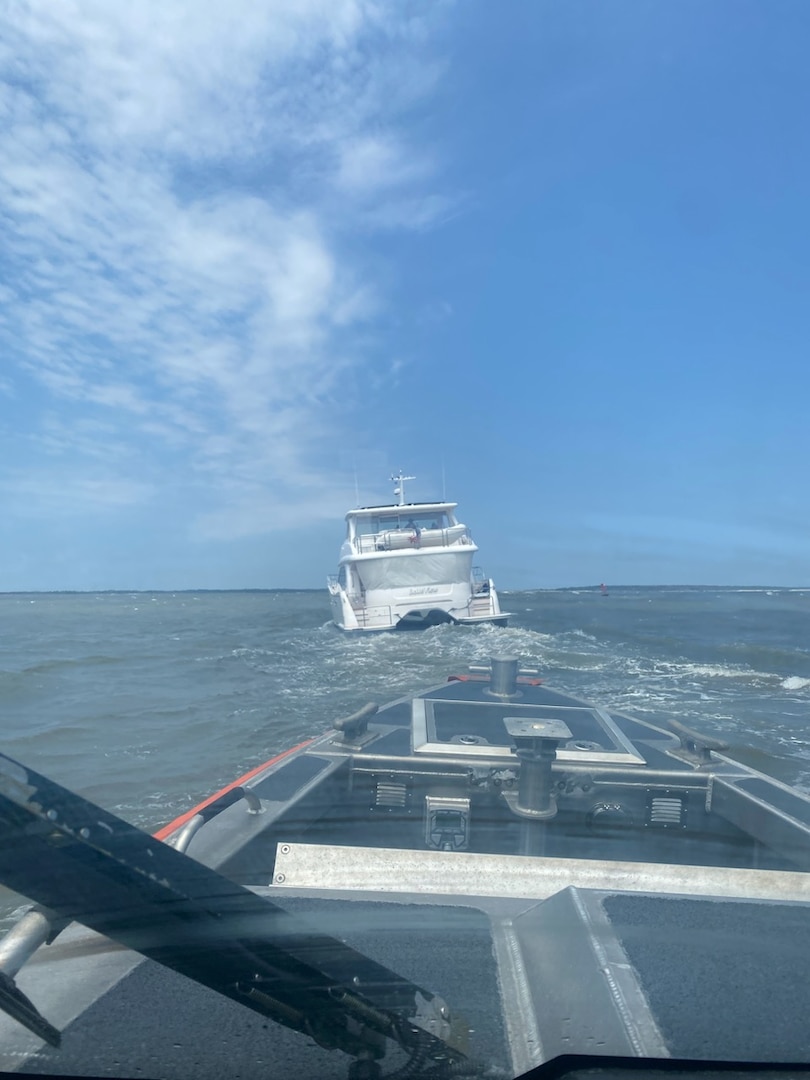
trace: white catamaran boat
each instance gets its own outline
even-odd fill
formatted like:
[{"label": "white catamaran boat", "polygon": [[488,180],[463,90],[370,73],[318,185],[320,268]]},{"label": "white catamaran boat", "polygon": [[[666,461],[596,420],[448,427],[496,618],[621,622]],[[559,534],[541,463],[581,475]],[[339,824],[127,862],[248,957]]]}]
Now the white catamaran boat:
[{"label": "white catamaran boat", "polygon": [[346,631],[369,631],[422,628],[444,622],[464,624],[492,623],[504,627],[510,614],[501,611],[495,586],[472,561],[478,549],[466,525],[456,520],[456,502],[405,503],[405,483],[416,478],[400,473],[392,478],[399,503],[358,508],[346,513],[347,532],[340,553],[338,574],[327,579],[335,625]]}]

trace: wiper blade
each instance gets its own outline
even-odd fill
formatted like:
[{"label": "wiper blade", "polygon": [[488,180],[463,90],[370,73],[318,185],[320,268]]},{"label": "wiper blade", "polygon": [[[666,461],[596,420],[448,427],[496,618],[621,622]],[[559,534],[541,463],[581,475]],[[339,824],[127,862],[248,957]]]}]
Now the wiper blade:
[{"label": "wiper blade", "polygon": [[[274,903],[233,882],[38,773],[0,754],[0,883],[43,905],[62,919],[76,921],[280,1023],[310,1035],[323,1046],[357,1056],[381,1058],[388,1037],[428,1064],[447,1065],[467,1059],[444,1001],[340,941],[319,932]],[[15,987],[0,997],[0,1006],[46,1039],[55,1032]]]},{"label": "wiper blade", "polygon": [[54,1047],[59,1047],[61,1040],[60,1032],[43,1017],[32,1003],[17,987],[12,977],[0,971],[0,1009],[17,1020],[35,1034]]}]

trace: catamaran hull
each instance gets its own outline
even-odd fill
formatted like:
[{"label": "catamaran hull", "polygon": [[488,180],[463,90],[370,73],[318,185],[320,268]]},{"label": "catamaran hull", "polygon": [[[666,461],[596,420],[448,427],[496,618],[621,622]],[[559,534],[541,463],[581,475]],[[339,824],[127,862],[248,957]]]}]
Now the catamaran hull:
[{"label": "catamaran hull", "polygon": [[475,594],[469,586],[451,585],[447,599],[437,601],[433,596],[429,603],[421,603],[415,598],[381,595],[379,599],[372,597],[363,602],[353,601],[343,589],[330,583],[330,600],[334,625],[343,631],[364,633],[396,630],[421,630],[442,624],[465,625],[471,626],[484,624],[506,627],[510,613],[501,611],[497,593],[490,581],[483,592]]}]

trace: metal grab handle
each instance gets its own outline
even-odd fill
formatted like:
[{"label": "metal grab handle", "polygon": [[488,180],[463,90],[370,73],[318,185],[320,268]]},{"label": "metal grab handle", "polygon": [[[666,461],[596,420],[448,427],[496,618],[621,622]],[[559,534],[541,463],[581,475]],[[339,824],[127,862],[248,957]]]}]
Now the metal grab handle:
[{"label": "metal grab handle", "polygon": [[35,907],[24,915],[5,935],[0,942],[0,1008],[52,1046],[59,1047],[61,1040],[60,1032],[44,1018],[33,1004],[17,987],[14,977],[40,946],[52,940],[66,924],[65,920],[39,907]]},{"label": "metal grab handle", "polygon": [[36,950],[51,937],[53,928],[50,920],[40,908],[34,908],[26,913],[5,935],[0,942],[0,970],[12,979]]}]

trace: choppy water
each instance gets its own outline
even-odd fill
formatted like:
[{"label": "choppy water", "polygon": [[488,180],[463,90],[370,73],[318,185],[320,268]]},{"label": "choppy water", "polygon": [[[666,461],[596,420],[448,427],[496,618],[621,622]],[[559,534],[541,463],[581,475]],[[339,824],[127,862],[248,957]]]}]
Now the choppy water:
[{"label": "choppy water", "polygon": [[62,594],[0,595],[0,749],[145,828],[156,828],[238,775],[278,751],[326,729],[334,719],[373,699],[382,702],[439,681],[505,647],[541,671],[553,686],[650,717],[674,714],[691,725],[726,738],[749,763],[810,791],[810,590],[614,588],[606,598],[596,590],[514,592],[501,595],[504,606],[515,613],[509,629],[436,627],[425,632],[352,638],[331,627],[325,592],[277,592]]}]

